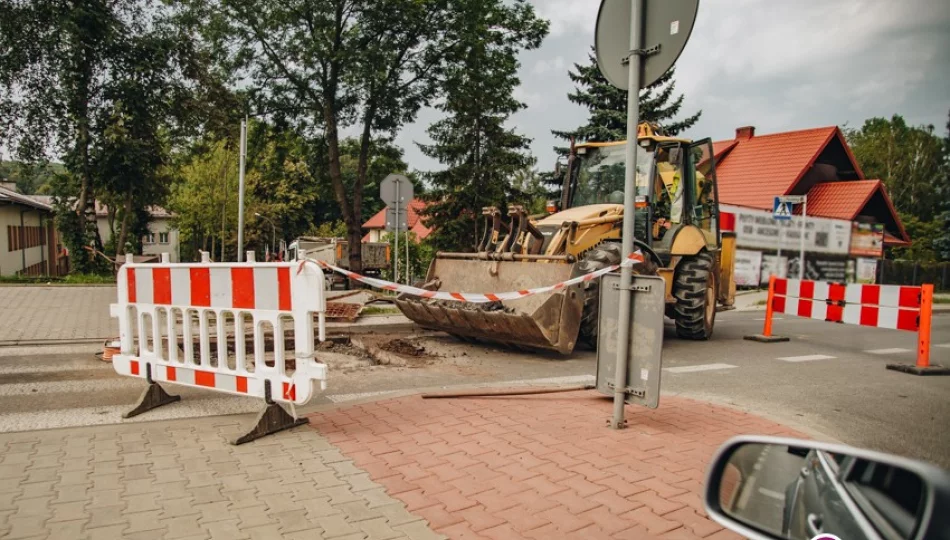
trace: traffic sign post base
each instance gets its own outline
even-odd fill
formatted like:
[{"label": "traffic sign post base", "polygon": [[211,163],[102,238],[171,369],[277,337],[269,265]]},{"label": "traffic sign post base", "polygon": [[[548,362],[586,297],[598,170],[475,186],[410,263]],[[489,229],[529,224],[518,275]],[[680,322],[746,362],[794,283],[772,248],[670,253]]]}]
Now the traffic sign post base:
[{"label": "traffic sign post base", "polygon": [[790,337],[784,336],[770,335],[768,336],[760,334],[752,335],[746,336],[742,339],[753,341],[765,343],[781,342],[785,342],[790,341]]},{"label": "traffic sign post base", "polygon": [[945,367],[933,364],[925,367],[921,367],[913,364],[887,364],[886,369],[920,376],[939,375],[950,376],[950,367]]},{"label": "traffic sign post base", "polygon": [[746,339],[750,341],[757,341],[760,343],[776,343],[780,341],[791,341],[791,338],[787,336],[767,336],[760,334],[756,334],[753,336],[743,336],[742,339]]}]

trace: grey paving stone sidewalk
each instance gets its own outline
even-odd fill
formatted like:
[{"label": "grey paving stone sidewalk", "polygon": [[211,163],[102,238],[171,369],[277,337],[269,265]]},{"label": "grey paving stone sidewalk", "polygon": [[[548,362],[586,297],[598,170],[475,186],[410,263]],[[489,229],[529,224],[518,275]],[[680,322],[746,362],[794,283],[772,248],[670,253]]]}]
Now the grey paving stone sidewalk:
[{"label": "grey paving stone sidewalk", "polygon": [[136,539],[306,539],[333,538],[381,540],[402,538],[417,539],[444,538],[432,531],[425,520],[408,512],[403,503],[387,495],[385,490],[316,431],[305,426],[237,447],[226,442],[244,428],[250,418],[233,416],[183,421],[28,432],[0,435],[0,538]]},{"label": "grey paving stone sidewalk", "polygon": [[90,339],[106,338],[118,335],[117,322],[109,316],[109,304],[116,301],[116,287],[84,287],[0,286],[0,343],[20,341]]}]

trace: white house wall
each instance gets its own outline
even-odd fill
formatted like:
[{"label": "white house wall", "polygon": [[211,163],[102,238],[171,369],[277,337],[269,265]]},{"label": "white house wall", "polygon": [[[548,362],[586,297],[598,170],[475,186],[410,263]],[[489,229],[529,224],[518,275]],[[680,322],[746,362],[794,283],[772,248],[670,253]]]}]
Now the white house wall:
[{"label": "white house wall", "polygon": [[[20,213],[25,207],[17,205],[1,205],[0,210],[0,275],[11,276],[23,270],[23,250],[11,251],[8,242],[8,226],[20,227]],[[46,245],[26,249],[26,267],[40,263],[44,261]],[[31,208],[23,214],[23,225],[27,227],[34,226],[42,226],[40,215],[37,210]]]}]

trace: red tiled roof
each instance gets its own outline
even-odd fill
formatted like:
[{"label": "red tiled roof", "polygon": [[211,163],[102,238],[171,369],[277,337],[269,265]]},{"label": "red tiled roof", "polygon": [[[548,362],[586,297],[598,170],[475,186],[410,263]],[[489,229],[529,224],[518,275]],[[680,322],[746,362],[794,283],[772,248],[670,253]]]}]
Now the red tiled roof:
[{"label": "red tiled roof", "polygon": [[[420,213],[428,204],[420,199],[413,199],[408,205],[408,224],[410,231],[414,233],[420,241],[425,238],[433,231],[423,224]],[[385,215],[386,209],[383,208],[363,224],[363,229],[385,229]]]},{"label": "red tiled roof", "polygon": [[873,194],[883,186],[880,180],[862,180],[860,181],[841,181],[820,183],[812,187],[807,196],[807,211],[809,215],[853,221],[859,214]]},{"label": "red tiled roof", "polygon": [[729,149],[728,156],[716,165],[720,199],[723,203],[756,208],[771,208],[774,196],[788,194],[832,138],[841,135],[836,126],[764,135],[759,135],[743,140],[718,141],[713,144],[716,155]]},{"label": "red tiled roof", "polygon": [[884,236],[884,242],[885,246],[892,247],[906,247],[912,245],[911,241],[898,238],[889,233],[885,231]]},{"label": "red tiled roof", "polygon": [[735,147],[738,142],[737,140],[727,140],[725,141],[717,141],[713,142],[713,152],[715,157],[717,161],[726,153],[730,150]]}]

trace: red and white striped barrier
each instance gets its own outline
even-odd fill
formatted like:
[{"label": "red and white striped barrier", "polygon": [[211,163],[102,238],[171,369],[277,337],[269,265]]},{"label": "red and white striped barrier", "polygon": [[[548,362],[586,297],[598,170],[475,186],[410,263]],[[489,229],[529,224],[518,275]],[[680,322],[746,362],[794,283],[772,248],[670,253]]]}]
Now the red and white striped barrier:
[{"label": "red and white striped barrier", "polygon": [[762,335],[746,337],[756,341],[787,341],[788,338],[772,335],[773,314],[778,313],[832,322],[888,329],[918,332],[918,345],[916,370],[929,370],[933,288],[932,284],[917,286],[846,284],[779,278],[773,275],[770,279],[764,328]]},{"label": "red and white striped barrier", "polygon": [[774,312],[827,321],[900,330],[918,331],[920,326],[921,287],[827,283],[814,281],[775,278],[772,306]]},{"label": "red and white striped barrier", "polygon": [[456,301],[475,303],[484,303],[508,300],[514,300],[537,294],[544,294],[595,279],[625,266],[631,266],[645,262],[641,252],[637,250],[632,253],[621,263],[600,269],[596,271],[561,282],[547,286],[518,291],[477,293],[467,292],[433,291],[396,283],[384,280],[361,275],[322,261],[307,259],[299,262],[300,269],[309,264],[339,273],[349,278],[366,284],[378,289],[396,292],[429,299]]},{"label": "red and white striped barrier", "polygon": [[[118,302],[111,305],[111,314],[119,320],[120,352],[112,357],[114,369],[121,375],[145,378],[150,382],[165,382],[299,405],[307,403],[312,398],[314,382],[326,389],[327,367],[314,358],[314,314],[318,314],[318,338],[325,340],[325,284],[323,272],[316,266],[301,271],[292,263],[255,263],[250,251],[248,263],[222,263],[170,264],[164,256],[161,264],[124,264],[117,275]],[[285,324],[288,320],[293,326],[293,352],[285,350]],[[251,322],[253,350],[246,351],[246,322]],[[272,351],[265,350],[268,343],[272,343]]]}]

